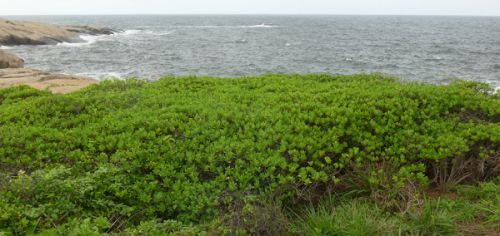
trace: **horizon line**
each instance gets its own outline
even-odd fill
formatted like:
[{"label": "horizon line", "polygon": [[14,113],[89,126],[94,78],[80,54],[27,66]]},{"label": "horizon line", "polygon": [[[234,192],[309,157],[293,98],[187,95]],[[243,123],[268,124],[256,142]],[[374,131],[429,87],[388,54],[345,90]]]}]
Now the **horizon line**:
[{"label": "horizon line", "polygon": [[500,17],[500,15],[485,15],[463,14],[354,14],[318,13],[108,13],[104,14],[100,13],[98,14],[0,14],[0,16],[430,16],[453,17]]}]

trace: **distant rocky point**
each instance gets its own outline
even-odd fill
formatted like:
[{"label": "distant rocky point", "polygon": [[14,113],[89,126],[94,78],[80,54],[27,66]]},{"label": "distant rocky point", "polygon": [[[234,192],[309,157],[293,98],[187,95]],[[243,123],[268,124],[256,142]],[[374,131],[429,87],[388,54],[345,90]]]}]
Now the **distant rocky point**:
[{"label": "distant rocky point", "polygon": [[112,29],[92,26],[65,26],[48,24],[28,21],[16,21],[1,19],[0,17],[0,45],[5,45],[9,46],[16,45],[35,45],[56,44],[62,42],[79,42],[83,40],[77,36],[84,34],[91,35],[101,35],[105,34],[107,35],[115,33]]},{"label": "distant rocky point", "polygon": [[[108,35],[116,32],[108,28],[95,27],[91,26],[63,26],[24,21],[11,21],[0,18],[0,45],[6,45],[10,46],[17,45],[37,45],[56,44],[62,42],[78,42],[83,41],[78,35]],[[52,92],[57,93],[66,93],[76,91],[99,82],[89,77],[51,73],[35,69],[24,68],[24,61],[23,59],[4,50],[0,50],[0,88],[22,85],[28,85],[37,89],[47,89]]]}]

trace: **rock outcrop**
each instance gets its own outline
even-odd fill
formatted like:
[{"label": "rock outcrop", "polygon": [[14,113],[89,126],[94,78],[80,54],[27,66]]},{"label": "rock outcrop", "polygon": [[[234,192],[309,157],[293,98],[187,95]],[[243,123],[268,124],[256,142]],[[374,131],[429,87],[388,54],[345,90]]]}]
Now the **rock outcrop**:
[{"label": "rock outcrop", "polygon": [[78,36],[82,34],[98,35],[103,34],[110,34],[114,33],[112,29],[88,26],[63,26],[25,21],[14,21],[2,19],[0,17],[0,45],[33,45],[56,44],[62,42],[76,42],[83,41]]},{"label": "rock outcrop", "polygon": [[[78,42],[83,40],[77,36],[84,34],[90,35],[113,34],[113,30],[105,28],[86,26],[62,26],[24,21],[15,21],[5,20],[0,18],[0,45],[35,45],[54,44],[62,42]],[[79,90],[90,85],[98,83],[98,81],[88,77],[60,74],[51,73],[39,70],[24,68],[24,60],[6,51],[0,50],[0,88],[10,87],[20,85],[27,85],[39,89],[47,89],[55,93],[67,93]]]},{"label": "rock outcrop", "polygon": [[17,56],[0,49],[0,69],[9,68],[23,68],[24,66],[24,60]]},{"label": "rock outcrop", "polygon": [[78,34],[97,35],[110,35],[116,33],[116,31],[112,29],[103,27],[79,25],[72,25],[70,26],[61,26],[61,27],[70,32],[76,33]]},{"label": "rock outcrop", "polygon": [[70,75],[49,73],[40,70],[23,68],[8,68],[6,69],[0,69],[0,88],[3,88],[21,85],[27,85],[41,90],[46,89],[54,93],[67,93],[79,90],[90,85],[98,83],[98,81],[87,77]]}]

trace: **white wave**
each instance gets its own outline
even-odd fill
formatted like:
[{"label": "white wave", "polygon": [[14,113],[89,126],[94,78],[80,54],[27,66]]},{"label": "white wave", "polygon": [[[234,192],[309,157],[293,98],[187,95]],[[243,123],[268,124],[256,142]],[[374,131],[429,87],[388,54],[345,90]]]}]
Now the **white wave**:
[{"label": "white wave", "polygon": [[267,24],[263,23],[258,25],[244,26],[246,28],[270,28],[275,27],[275,26],[271,24]]},{"label": "white wave", "polygon": [[115,36],[123,36],[140,35],[149,35],[160,36],[167,35],[173,33],[173,31],[160,31],[146,30],[134,29],[130,29],[132,30],[127,30],[123,32],[115,34],[112,35]]},{"label": "white wave", "polygon": [[124,79],[122,75],[122,74],[115,72],[90,72],[88,73],[78,73],[77,75],[90,77],[98,80],[115,79],[123,80]]},{"label": "white wave", "polygon": [[116,33],[114,33],[110,35],[80,35],[79,38],[84,42],[66,42],[58,43],[57,46],[72,47],[79,47],[88,46],[93,44],[99,41],[103,41],[114,40],[111,38],[119,36],[124,36],[133,35],[141,33],[141,30],[131,29],[133,30],[127,30],[122,32]]},{"label": "white wave", "polygon": [[143,34],[146,35],[162,36],[171,34],[174,32],[172,31],[154,31],[146,30],[148,31],[144,31]]},{"label": "white wave", "polygon": [[102,80],[102,79],[106,80],[107,79],[117,79],[122,80],[124,79],[122,75],[120,73],[114,72],[109,72],[107,73],[106,73],[100,77],[98,78]]},{"label": "white wave", "polygon": [[143,31],[141,30],[135,29],[131,29],[129,30],[125,30],[124,32],[113,34],[116,35],[134,35],[139,34]]},{"label": "white wave", "polygon": [[147,30],[133,29],[129,29],[131,30],[126,30],[122,32],[116,33],[109,35],[81,35],[79,36],[82,42],[66,42],[58,43],[57,46],[72,47],[82,47],[91,45],[99,41],[110,41],[114,40],[118,37],[132,37],[148,35],[158,36],[162,36],[167,35],[172,33],[174,31],[155,31]]},{"label": "white wave", "polygon": [[203,29],[220,28],[269,28],[278,27],[272,24],[268,24],[262,23],[263,24],[253,25],[211,25],[201,25],[195,26],[197,25],[191,26],[175,26],[178,28],[199,28]]},{"label": "white wave", "polygon": [[92,43],[86,42],[77,43],[65,42],[61,42],[63,43],[58,43],[57,46],[70,47],[78,47],[87,46],[91,44]]},{"label": "white wave", "polygon": [[9,49],[13,49],[14,47],[2,45],[0,45],[0,49],[9,50]]},{"label": "white wave", "polygon": [[104,39],[107,37],[109,37],[109,35],[97,35],[99,36],[91,35],[81,35],[80,38],[84,42],[66,42],[58,43],[57,46],[72,47],[77,47],[88,46],[96,42]]}]

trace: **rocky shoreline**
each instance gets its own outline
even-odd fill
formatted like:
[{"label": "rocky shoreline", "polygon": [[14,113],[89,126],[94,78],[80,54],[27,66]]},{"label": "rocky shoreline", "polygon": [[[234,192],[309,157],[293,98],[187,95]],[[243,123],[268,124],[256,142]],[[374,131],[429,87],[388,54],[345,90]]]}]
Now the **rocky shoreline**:
[{"label": "rocky shoreline", "polygon": [[44,90],[46,89],[54,93],[67,93],[77,91],[90,85],[98,83],[97,80],[87,77],[72,75],[50,73],[40,70],[25,68],[8,68],[4,69],[0,69],[0,88],[11,87],[21,85],[27,85],[37,89]]},{"label": "rocky shoreline", "polygon": [[10,46],[19,45],[40,45],[55,44],[63,42],[82,42],[82,39],[78,36],[83,34],[90,35],[114,34],[114,31],[108,28],[89,26],[80,26],[76,25],[69,26],[53,25],[35,22],[23,21],[14,21],[2,19],[0,17],[0,45]]},{"label": "rocky shoreline", "polygon": [[[79,42],[84,41],[78,36],[83,35],[95,35],[112,34],[116,32],[108,28],[89,26],[64,26],[25,21],[13,21],[0,18],[0,45],[10,46],[25,45],[42,45],[55,44],[63,42]],[[66,93],[76,91],[98,82],[92,78],[80,76],[50,73],[41,70],[24,68],[24,60],[15,55],[0,49],[0,88],[4,88],[21,85],[28,85],[38,89],[47,89],[54,93]]]}]

